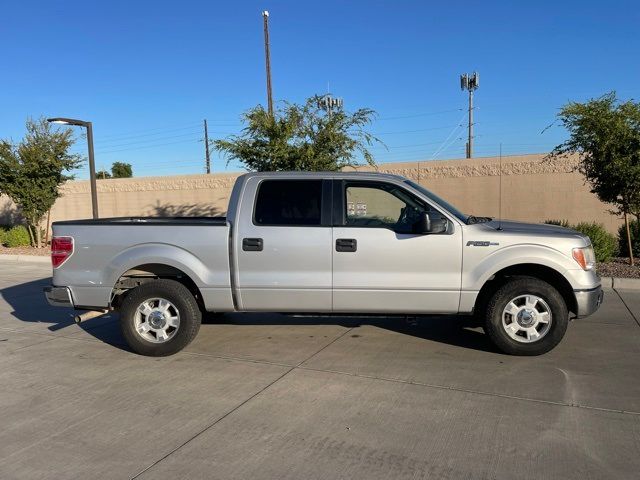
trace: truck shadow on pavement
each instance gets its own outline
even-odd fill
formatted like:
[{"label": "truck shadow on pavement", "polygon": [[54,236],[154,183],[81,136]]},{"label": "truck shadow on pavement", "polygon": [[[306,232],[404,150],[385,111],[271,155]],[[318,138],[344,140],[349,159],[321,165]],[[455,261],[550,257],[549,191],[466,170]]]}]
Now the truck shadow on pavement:
[{"label": "truck shadow on pavement", "polygon": [[[472,318],[454,315],[389,316],[334,316],[318,315],[293,316],[285,314],[263,313],[230,313],[226,314],[206,314],[203,318],[203,322],[201,332],[209,326],[224,325],[253,326],[304,326],[335,325],[347,328],[356,328],[366,326],[370,326],[413,337],[463,348],[495,353],[498,352],[481,329],[477,326]],[[357,331],[353,331],[353,336],[361,336]]]},{"label": "truck shadow on pavement", "polygon": [[[221,315],[207,313],[203,317],[203,323],[199,335],[215,334],[215,328],[230,326],[283,327],[335,325],[351,328],[370,326],[417,338],[464,348],[488,352],[497,352],[480,328],[474,328],[473,321],[467,317],[442,315],[411,317],[357,316],[338,317],[326,316],[295,316],[271,313],[232,313]],[[53,334],[80,339],[88,339],[86,333],[92,338],[124,350],[130,351],[122,337],[117,314],[111,313],[85,321],[76,326],[74,319],[75,311],[70,308],[53,307],[48,304],[41,289],[50,283],[50,277],[0,288],[0,297],[10,308],[8,313],[6,307],[0,309],[0,326],[17,330]],[[31,327],[25,329],[23,323],[34,325],[38,324],[43,328]],[[79,333],[78,328],[85,334]]]},{"label": "truck shadow on pavement", "polygon": [[[0,288],[0,304],[8,304],[10,308],[8,313],[6,307],[0,309],[0,326],[21,331],[43,334],[58,334],[62,336],[83,339],[83,335],[79,332],[73,317],[77,312],[71,308],[53,307],[48,304],[44,296],[43,287],[51,284],[51,277]],[[80,329],[100,341],[128,350],[124,341],[120,335],[117,315],[111,314],[104,315],[78,324]],[[24,328],[26,323],[29,328]]]}]

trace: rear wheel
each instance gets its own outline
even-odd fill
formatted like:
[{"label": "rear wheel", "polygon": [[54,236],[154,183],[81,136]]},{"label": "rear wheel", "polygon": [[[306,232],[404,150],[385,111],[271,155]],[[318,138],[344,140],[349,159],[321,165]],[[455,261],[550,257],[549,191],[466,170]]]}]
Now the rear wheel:
[{"label": "rear wheel", "polygon": [[492,341],[502,352],[514,355],[540,355],[553,349],[562,339],[567,329],[569,315],[565,300],[559,292],[549,284],[536,278],[520,277],[508,281],[495,292],[487,304],[484,329]]},{"label": "rear wheel", "polygon": [[150,356],[164,356],[171,355],[185,348],[195,337],[200,327],[201,321],[201,312],[193,295],[183,284],[172,280],[161,279],[146,283],[129,291],[124,299],[120,308],[121,327],[124,338],[133,351],[140,354]]}]

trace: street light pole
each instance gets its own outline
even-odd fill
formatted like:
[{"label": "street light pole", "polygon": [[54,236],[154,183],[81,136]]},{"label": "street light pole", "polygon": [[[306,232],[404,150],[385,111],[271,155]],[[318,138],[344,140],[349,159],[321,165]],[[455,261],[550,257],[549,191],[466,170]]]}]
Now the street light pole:
[{"label": "street light pole", "polygon": [[98,211],[97,191],[96,178],[95,166],[94,149],[93,137],[92,122],[86,122],[87,134],[88,151],[89,161],[90,183],[91,192],[92,210],[93,218],[95,219],[99,218]]},{"label": "street light pole", "polygon": [[92,213],[94,219],[99,218],[98,213],[97,191],[95,165],[92,124],[91,122],[67,118],[56,117],[47,119],[48,122],[53,123],[74,126],[86,127],[87,131],[88,154],[89,158],[90,186],[91,193]]}]

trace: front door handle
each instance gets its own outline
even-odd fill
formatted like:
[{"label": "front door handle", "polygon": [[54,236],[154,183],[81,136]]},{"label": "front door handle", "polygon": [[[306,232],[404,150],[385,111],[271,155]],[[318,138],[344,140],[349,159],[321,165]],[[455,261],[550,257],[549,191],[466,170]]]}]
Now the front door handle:
[{"label": "front door handle", "polygon": [[242,247],[243,251],[263,251],[263,238],[244,238],[242,242]]},{"label": "front door handle", "polygon": [[336,239],[336,252],[357,252],[357,239]]}]

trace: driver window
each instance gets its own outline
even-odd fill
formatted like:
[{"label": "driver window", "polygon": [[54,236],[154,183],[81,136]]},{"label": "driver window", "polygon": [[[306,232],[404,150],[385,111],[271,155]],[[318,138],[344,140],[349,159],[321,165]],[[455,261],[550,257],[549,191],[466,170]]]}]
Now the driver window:
[{"label": "driver window", "polygon": [[354,185],[347,185],[346,190],[345,213],[346,225],[350,226],[374,228],[387,228],[399,233],[413,233],[422,214],[428,211],[428,207],[412,196],[395,185],[387,184],[358,184]]}]

